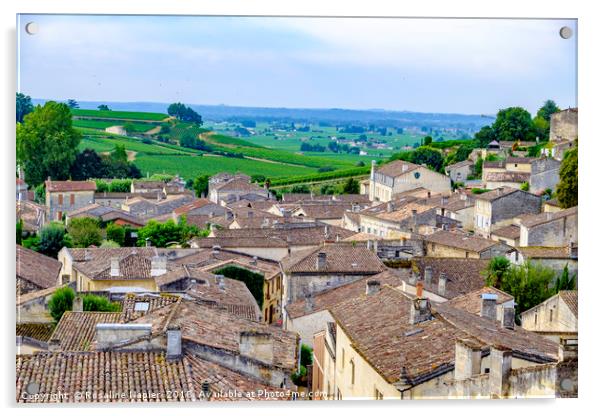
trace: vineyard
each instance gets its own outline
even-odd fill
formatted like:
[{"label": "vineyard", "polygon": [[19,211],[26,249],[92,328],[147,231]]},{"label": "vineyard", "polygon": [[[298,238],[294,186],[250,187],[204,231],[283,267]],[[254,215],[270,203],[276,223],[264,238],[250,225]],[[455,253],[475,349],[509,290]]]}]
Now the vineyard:
[{"label": "vineyard", "polygon": [[71,112],[74,117],[82,117],[100,119],[112,119],[135,120],[162,121],[169,117],[167,114],[157,113],[136,112],[124,111],[109,111],[93,110],[71,109]]}]

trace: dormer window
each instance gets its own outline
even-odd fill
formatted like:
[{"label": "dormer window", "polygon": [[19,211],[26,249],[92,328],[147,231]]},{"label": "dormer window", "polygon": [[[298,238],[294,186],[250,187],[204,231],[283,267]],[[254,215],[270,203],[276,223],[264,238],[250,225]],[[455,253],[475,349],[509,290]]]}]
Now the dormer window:
[{"label": "dormer window", "polygon": [[149,309],[149,302],[135,302],[134,307],[134,311],[139,312],[147,312]]}]

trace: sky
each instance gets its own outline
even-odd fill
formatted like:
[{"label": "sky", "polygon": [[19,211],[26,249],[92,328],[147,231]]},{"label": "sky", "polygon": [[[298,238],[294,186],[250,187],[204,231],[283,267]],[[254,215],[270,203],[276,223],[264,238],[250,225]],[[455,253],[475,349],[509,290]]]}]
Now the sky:
[{"label": "sky", "polygon": [[[471,114],[493,114],[505,107],[522,106],[534,114],[547,98],[552,99],[562,108],[576,107],[577,47],[577,22],[573,20],[407,19],[393,18],[278,18],[250,17],[41,15],[20,15],[18,19],[18,90],[34,98],[87,101],[153,102],[266,107],[374,109]],[[573,29],[573,37],[562,39],[558,32],[563,25]],[[31,35],[24,30],[29,21],[37,24],[38,32]]]}]

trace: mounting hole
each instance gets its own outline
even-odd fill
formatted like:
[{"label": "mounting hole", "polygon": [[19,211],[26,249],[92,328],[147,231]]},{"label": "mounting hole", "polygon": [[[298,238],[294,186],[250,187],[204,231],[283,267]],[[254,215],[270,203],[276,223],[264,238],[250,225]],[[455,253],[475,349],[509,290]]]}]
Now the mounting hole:
[{"label": "mounting hole", "polygon": [[29,35],[33,35],[37,33],[38,33],[39,28],[37,23],[33,22],[30,22],[25,25],[25,30]]},{"label": "mounting hole", "polygon": [[566,39],[568,39],[572,37],[573,32],[571,28],[567,26],[565,26],[561,28],[559,33],[560,33],[561,38]]}]

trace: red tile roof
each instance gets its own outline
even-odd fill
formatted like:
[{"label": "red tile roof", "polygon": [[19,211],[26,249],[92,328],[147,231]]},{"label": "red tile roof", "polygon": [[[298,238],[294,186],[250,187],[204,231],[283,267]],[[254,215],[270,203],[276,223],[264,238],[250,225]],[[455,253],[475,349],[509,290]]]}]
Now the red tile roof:
[{"label": "red tile roof", "polygon": [[49,192],[58,192],[81,191],[96,191],[96,183],[93,181],[51,181],[49,180],[45,182],[46,186],[46,190]]},{"label": "red tile roof", "polygon": [[53,287],[59,283],[59,275],[62,265],[61,263],[53,258],[44,255],[16,244],[16,276],[32,283],[42,289]]}]

